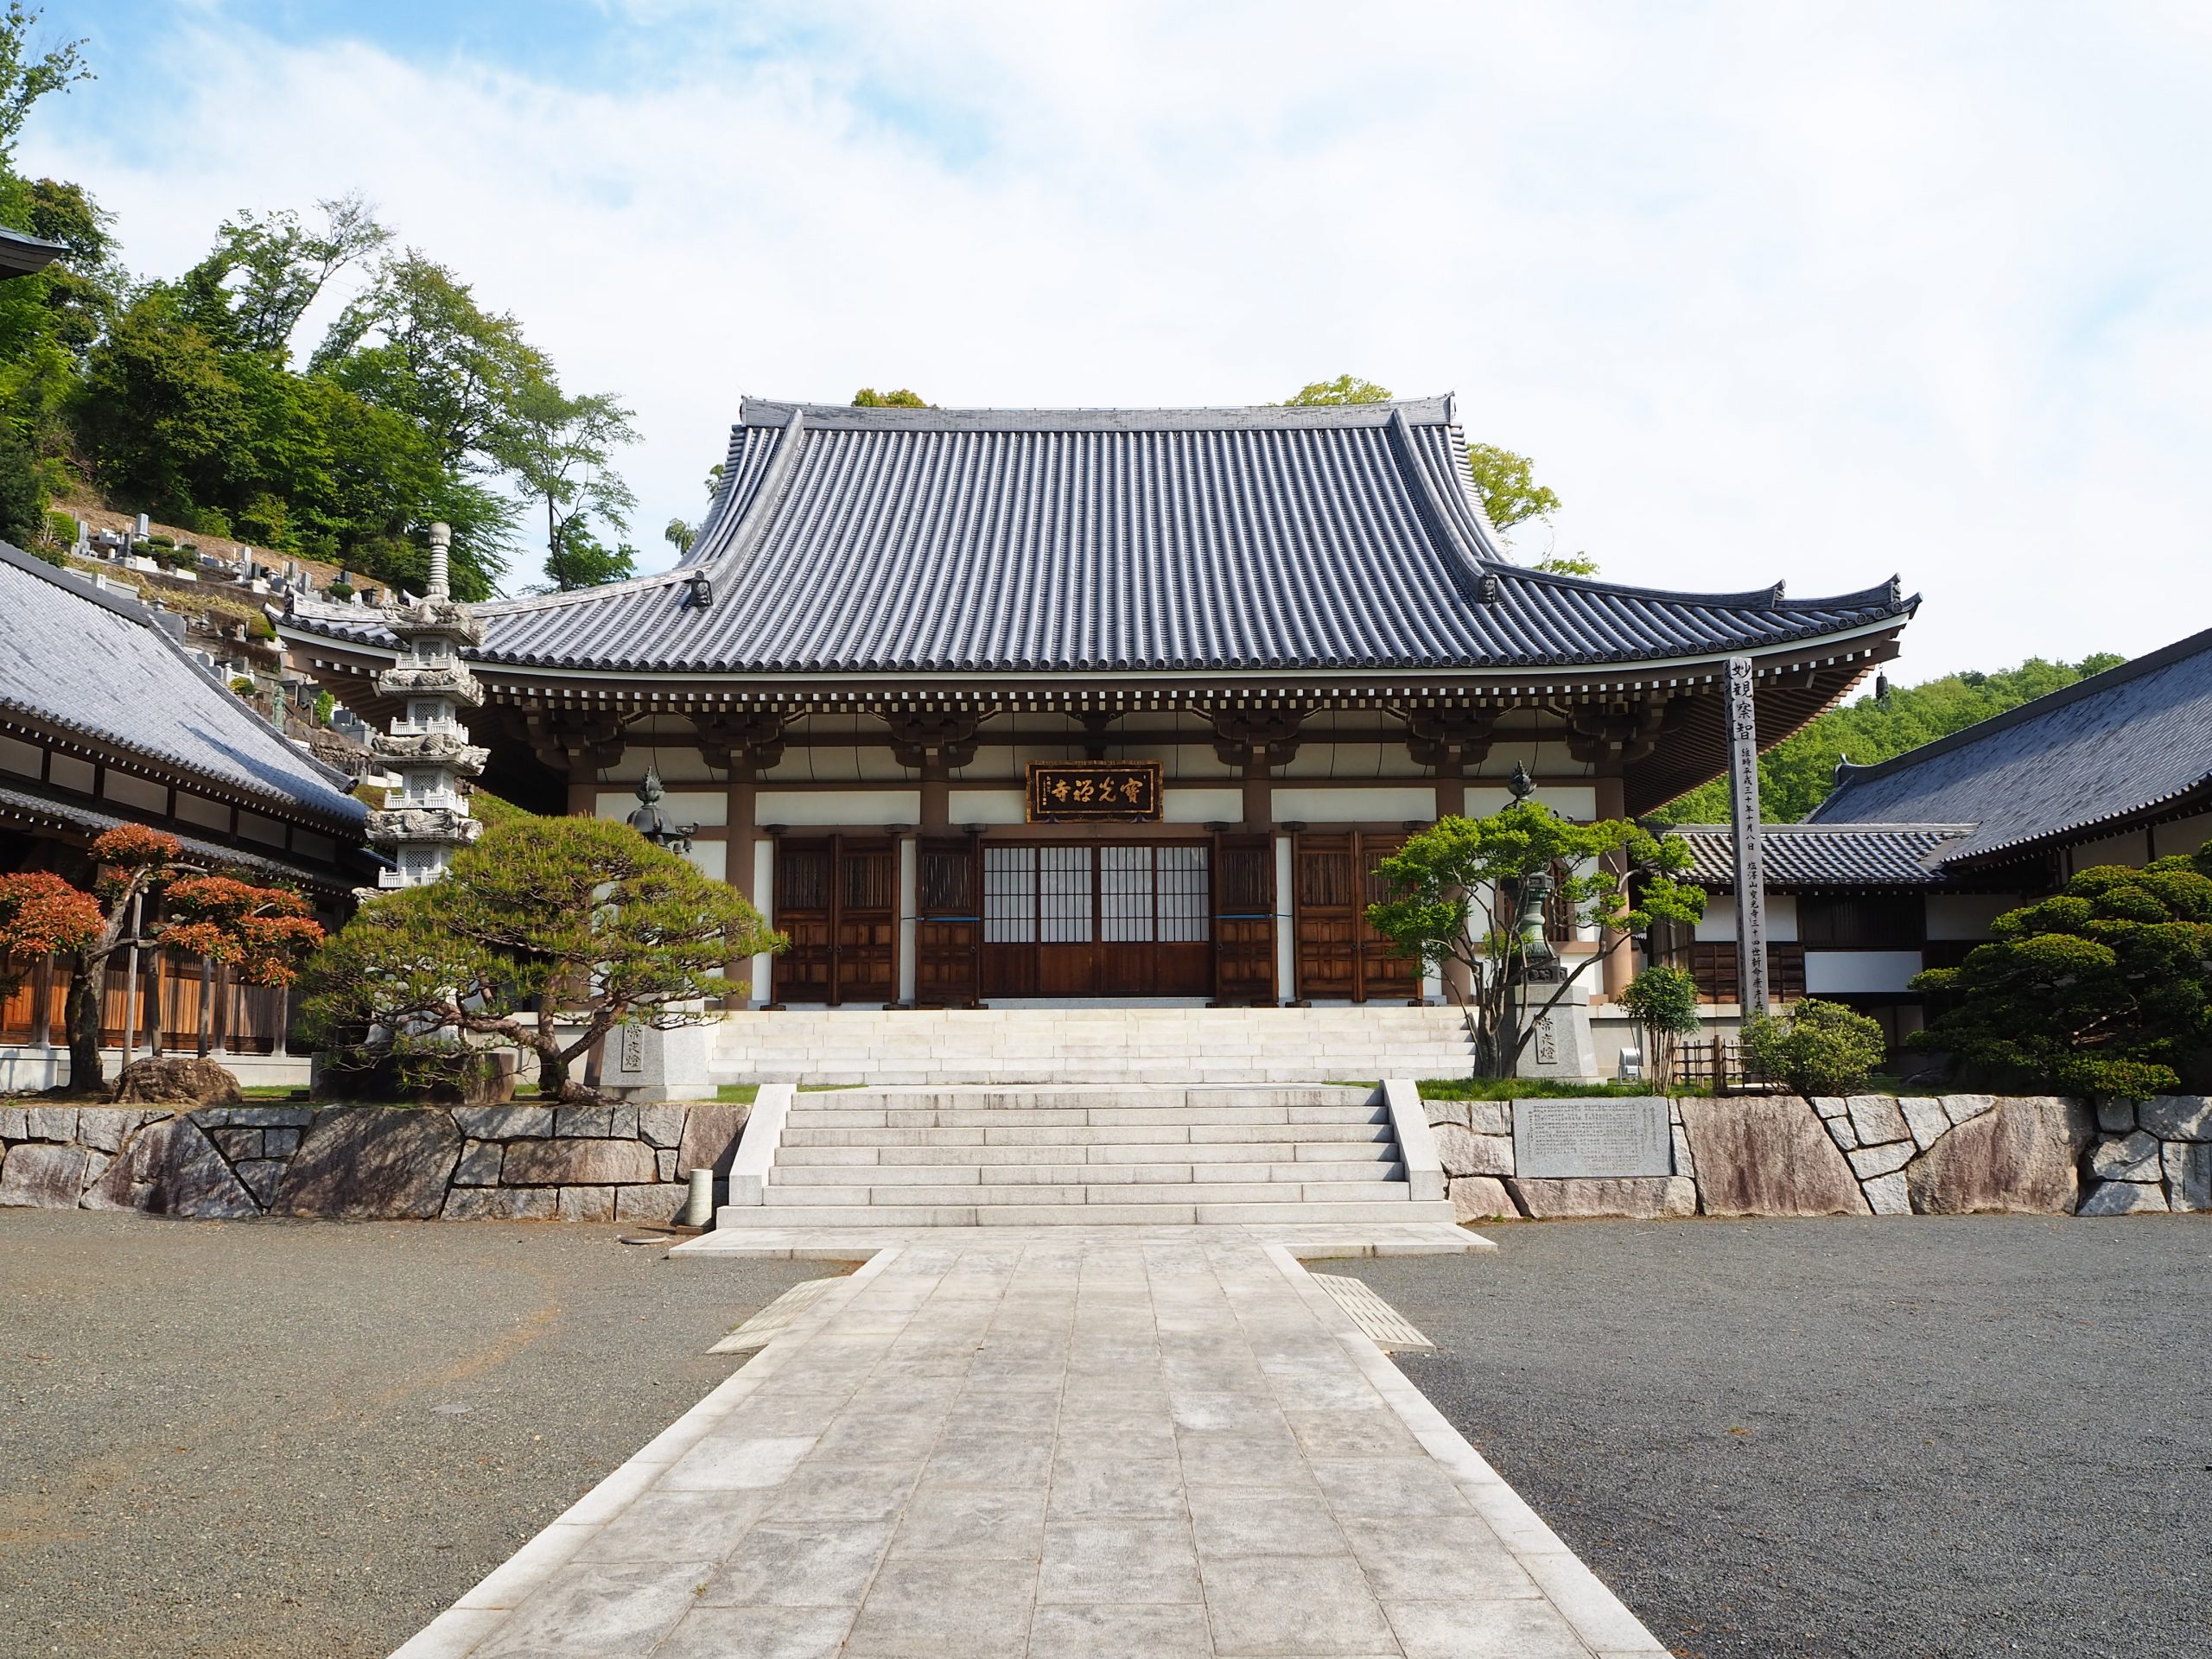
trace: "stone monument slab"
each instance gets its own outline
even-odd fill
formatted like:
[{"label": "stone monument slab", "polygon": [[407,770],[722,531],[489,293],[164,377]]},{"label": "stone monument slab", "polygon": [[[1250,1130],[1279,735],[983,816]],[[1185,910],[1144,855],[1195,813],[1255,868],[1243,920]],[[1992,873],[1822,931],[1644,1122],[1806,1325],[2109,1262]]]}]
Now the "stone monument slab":
[{"label": "stone monument slab", "polygon": [[1667,1099],[1661,1096],[1516,1099],[1513,1122],[1516,1175],[1523,1179],[1664,1177],[1672,1173],[1671,1140]]}]

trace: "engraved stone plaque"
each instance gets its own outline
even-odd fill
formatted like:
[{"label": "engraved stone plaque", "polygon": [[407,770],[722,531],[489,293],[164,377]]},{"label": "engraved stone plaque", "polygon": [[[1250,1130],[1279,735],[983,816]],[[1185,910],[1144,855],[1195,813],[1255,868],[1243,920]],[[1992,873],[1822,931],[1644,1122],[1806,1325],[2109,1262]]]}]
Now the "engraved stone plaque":
[{"label": "engraved stone plaque", "polygon": [[1516,1177],[1527,1179],[1663,1177],[1672,1173],[1668,1102],[1662,1096],[1515,1100],[1513,1129]]}]

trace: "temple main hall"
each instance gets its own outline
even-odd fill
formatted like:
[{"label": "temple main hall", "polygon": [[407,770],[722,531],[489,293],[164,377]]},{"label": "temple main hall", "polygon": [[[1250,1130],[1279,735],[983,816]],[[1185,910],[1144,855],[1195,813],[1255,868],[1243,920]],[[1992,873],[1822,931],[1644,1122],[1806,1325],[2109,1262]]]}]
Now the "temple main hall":
[{"label": "temple main hall", "polygon": [[[1891,656],[1917,602],[1894,579],[1832,597],[1665,592],[1534,570],[1508,559],[1473,488],[1452,398],[1345,406],[1081,410],[857,408],[744,399],[709,519],[677,568],[606,587],[478,606],[482,640],[463,652],[485,695],[472,737],[491,751],[483,785],[533,810],[628,817],[650,772],[702,869],[742,887],[791,944],[752,970],[750,1006],[963,1007],[1031,1002],[1408,1003],[1442,989],[1365,928],[1376,861],[1438,817],[1497,810],[1517,767],[1552,809],[1579,819],[1645,812],[1724,770],[1726,664],[1751,662],[1761,747],[1793,732]],[[302,599],[280,623],[296,658],[369,721],[404,716],[374,685],[398,648],[376,611]],[[1561,953],[1604,951],[1603,989],[1623,987],[1635,970],[1629,943],[1561,930]]]}]

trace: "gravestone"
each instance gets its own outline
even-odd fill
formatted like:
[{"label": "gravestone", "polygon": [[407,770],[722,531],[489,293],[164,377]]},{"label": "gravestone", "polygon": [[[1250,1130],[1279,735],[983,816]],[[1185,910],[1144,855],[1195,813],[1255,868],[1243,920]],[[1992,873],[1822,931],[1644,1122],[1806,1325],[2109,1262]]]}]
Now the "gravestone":
[{"label": "gravestone", "polygon": [[1515,1173],[1521,1179],[1560,1179],[1662,1177],[1672,1173],[1671,1143],[1667,1100],[1663,1096],[1516,1099],[1513,1115]]}]

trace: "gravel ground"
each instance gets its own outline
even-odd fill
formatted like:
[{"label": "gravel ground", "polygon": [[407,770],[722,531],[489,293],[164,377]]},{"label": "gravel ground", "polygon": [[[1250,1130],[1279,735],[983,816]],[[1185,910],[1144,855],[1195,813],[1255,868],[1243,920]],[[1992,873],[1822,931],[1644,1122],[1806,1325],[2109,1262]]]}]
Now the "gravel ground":
[{"label": "gravel ground", "polygon": [[1490,1229],[1496,1255],[1332,1264],[1365,1280],[1442,1347],[1439,1355],[1401,1355],[1406,1373],[1679,1656],[2115,1656],[2146,1659],[2212,1655],[2212,1220],[2156,1217],[2112,1222],[1980,1218],[1520,1225]]},{"label": "gravel ground", "polygon": [[797,1281],[838,1270],[815,1264],[669,1260],[658,1249],[619,1245],[616,1226],[432,1224],[192,1223],[125,1214],[0,1211],[0,1655],[210,1659],[292,1654],[332,1659],[388,1653],[725,1376],[737,1361],[702,1351],[731,1326]]}]

